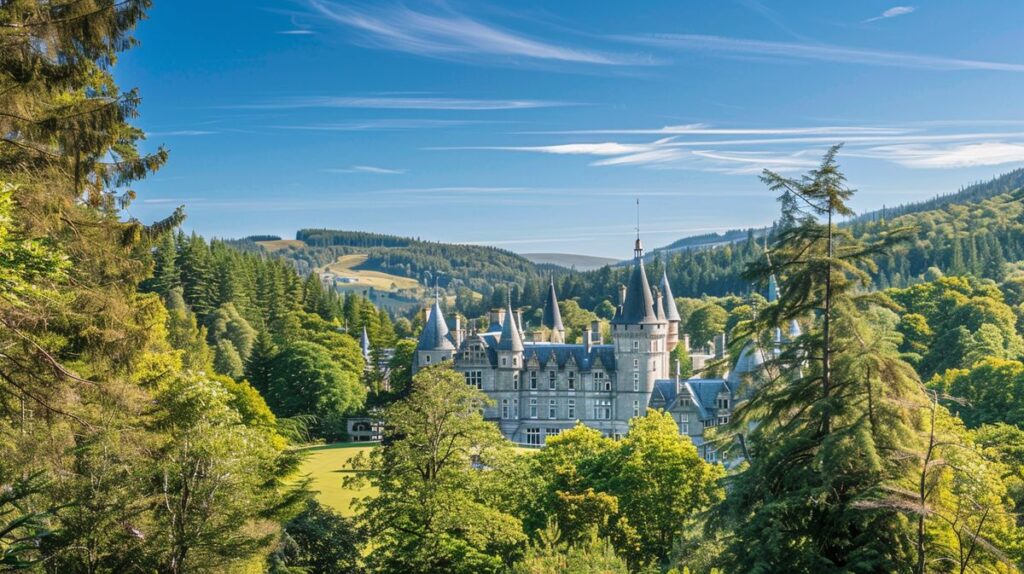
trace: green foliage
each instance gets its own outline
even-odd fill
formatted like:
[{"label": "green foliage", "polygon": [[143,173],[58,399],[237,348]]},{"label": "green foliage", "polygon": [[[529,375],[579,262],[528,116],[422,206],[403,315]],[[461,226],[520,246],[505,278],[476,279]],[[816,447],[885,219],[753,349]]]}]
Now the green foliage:
[{"label": "green foliage", "polygon": [[271,360],[268,373],[270,384],[259,389],[278,418],[309,414],[319,417],[318,434],[329,440],[337,440],[344,437],[343,417],[362,406],[366,393],[357,376],[341,367],[324,347],[310,342],[297,342],[285,346]]},{"label": "green foliage", "polygon": [[897,353],[899,338],[887,298],[867,291],[872,256],[884,256],[899,232],[868,246],[835,225],[833,218],[851,213],[845,203],[852,194],[835,162],[836,147],[826,155],[820,167],[797,181],[766,171],[763,180],[775,192],[798,195],[800,209],[786,215],[795,225],[781,233],[771,252],[771,260],[750,266],[750,276],[765,282],[771,273],[780,279],[780,300],[761,308],[754,320],[743,326],[733,345],[738,351],[748,338],[795,320],[816,317],[804,334],[767,363],[768,375],[737,407],[727,431],[739,436],[747,465],[730,479],[719,515],[723,530],[731,532],[723,559],[725,570],[845,572],[907,571],[916,563],[911,525],[899,494],[913,481],[914,471],[907,454],[920,452],[921,419],[914,413],[928,403],[915,372]]},{"label": "green foliage", "polygon": [[494,425],[482,419],[477,407],[488,400],[481,392],[466,385],[463,377],[446,365],[421,370],[414,378],[409,396],[385,408],[386,437],[382,447],[354,461],[354,468],[364,471],[347,480],[349,486],[371,485],[379,490],[378,496],[362,502],[361,520],[376,534],[367,562],[374,572],[498,572],[512,557],[524,538],[519,520],[491,506],[491,476],[500,472],[511,456],[509,444]]},{"label": "green foliage", "polygon": [[356,530],[352,522],[310,499],[301,513],[286,523],[278,547],[270,558],[270,574],[353,574],[361,572],[359,549],[364,542],[363,535]]},{"label": "green foliage", "polygon": [[983,359],[969,369],[951,369],[939,376],[934,377],[929,383],[930,387],[951,398],[947,403],[951,411],[961,418],[969,427],[974,428],[987,424],[1006,423],[1017,425],[1024,425],[1024,366],[1021,362],[995,358]]},{"label": "green foliage", "polygon": [[629,570],[625,562],[615,554],[613,545],[608,541],[594,537],[576,544],[565,544],[560,541],[561,537],[556,523],[552,522],[546,529],[540,533],[538,542],[530,544],[521,560],[516,563],[510,571],[513,574],[627,574]]},{"label": "green foliage", "polygon": [[727,322],[729,315],[727,311],[718,304],[709,302],[694,310],[686,321],[684,331],[691,336],[691,346],[696,347],[701,347],[708,344],[717,335],[725,332]]}]

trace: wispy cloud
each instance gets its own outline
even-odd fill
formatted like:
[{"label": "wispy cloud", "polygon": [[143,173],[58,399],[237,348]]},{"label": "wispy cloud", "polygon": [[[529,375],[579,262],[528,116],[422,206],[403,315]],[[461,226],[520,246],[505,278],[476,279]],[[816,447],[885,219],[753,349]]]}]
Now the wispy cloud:
[{"label": "wispy cloud", "polygon": [[915,7],[911,6],[895,6],[886,10],[880,15],[864,20],[864,23],[868,23],[909,14],[915,11]]},{"label": "wispy cloud", "polygon": [[686,34],[652,34],[644,36],[630,36],[621,38],[645,45],[691,52],[704,52],[712,54],[788,60],[819,61],[904,68],[952,71],[961,70],[979,70],[1024,73],[1024,64],[951,58],[910,53],[854,48],[824,44],[767,41],[708,35]]},{"label": "wispy cloud", "polygon": [[504,123],[506,122],[468,120],[430,119],[416,119],[386,118],[384,119],[371,119],[309,124],[288,125],[269,126],[276,129],[317,131],[399,131],[421,129],[431,129],[483,124]]},{"label": "wispy cloud", "polygon": [[315,33],[314,31],[307,29],[291,29],[289,30],[284,30],[276,32],[276,34],[283,35],[314,35]]},{"label": "wispy cloud", "polygon": [[146,132],[146,137],[191,137],[217,134],[219,132],[206,130],[174,130],[170,131],[154,131]]},{"label": "wispy cloud", "polygon": [[405,169],[397,169],[366,165],[355,165],[348,168],[332,168],[320,170],[327,173],[342,173],[349,174],[356,173],[382,175],[394,175],[407,173]]},{"label": "wispy cloud", "polygon": [[584,134],[680,135],[749,135],[772,136],[814,135],[839,136],[864,135],[882,135],[903,134],[909,132],[908,128],[894,127],[852,126],[785,127],[773,128],[715,128],[702,123],[672,125],[656,128],[606,129],[572,130],[533,132],[522,132],[538,134]]},{"label": "wispy cloud", "polygon": [[225,106],[232,109],[254,109],[275,110],[329,108],[391,109],[483,111],[542,108],[577,105],[569,102],[527,99],[483,99],[436,97],[347,97],[325,96],[301,96],[297,97],[284,98],[273,101]]},{"label": "wispy cloud", "polygon": [[502,56],[534,60],[610,66],[642,65],[655,63],[650,59],[572,47],[535,38],[474,19],[444,7],[432,13],[418,11],[399,5],[344,5],[324,0],[307,0],[309,7],[317,14],[330,21],[347,27],[354,31],[353,41],[362,46],[410,53],[423,56],[451,59],[465,59],[482,56]]},{"label": "wispy cloud", "polygon": [[1024,143],[1014,142],[977,142],[944,146],[909,144],[873,147],[861,152],[854,152],[849,155],[890,161],[906,167],[938,169],[943,168],[957,168],[1000,165],[1011,163],[1024,163]]}]

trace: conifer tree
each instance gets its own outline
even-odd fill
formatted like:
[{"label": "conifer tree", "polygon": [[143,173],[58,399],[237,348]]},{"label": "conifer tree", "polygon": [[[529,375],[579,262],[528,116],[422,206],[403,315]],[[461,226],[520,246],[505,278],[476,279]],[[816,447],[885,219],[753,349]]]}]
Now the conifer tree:
[{"label": "conifer tree", "polygon": [[770,377],[737,406],[731,429],[738,435],[749,465],[732,479],[721,513],[735,531],[726,551],[727,571],[856,572],[907,571],[915,562],[911,521],[903,509],[914,506],[909,501],[894,501],[892,493],[913,483],[912,452],[920,452],[920,408],[928,403],[915,373],[898,355],[895,322],[880,320],[880,309],[896,306],[883,295],[866,291],[872,256],[882,253],[901,235],[895,231],[870,246],[853,239],[849,232],[836,226],[838,218],[852,213],[846,204],[853,193],[836,163],[837,146],[827,153],[819,167],[797,181],[766,171],[762,179],[771,190],[791,194],[798,202],[792,217],[800,224],[779,234],[768,261],[750,266],[748,277],[765,282],[771,273],[780,278],[780,300],[764,307],[742,331],[748,339],[795,320],[813,319],[811,327],[769,364]]}]

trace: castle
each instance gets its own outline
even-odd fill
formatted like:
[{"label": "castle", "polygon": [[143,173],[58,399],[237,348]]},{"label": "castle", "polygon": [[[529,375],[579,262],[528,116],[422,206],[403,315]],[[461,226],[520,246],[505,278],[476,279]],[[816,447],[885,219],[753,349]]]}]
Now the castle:
[{"label": "castle", "polygon": [[[745,347],[725,378],[669,378],[670,354],[678,344],[688,345],[688,337],[681,334],[680,316],[666,274],[654,290],[645,271],[641,241],[637,237],[629,283],[620,289],[620,302],[611,321],[611,342],[604,342],[597,321],[586,330],[580,343],[566,341],[553,281],[545,299],[542,323],[549,334],[544,341],[526,340],[521,317],[511,307],[491,312],[487,330],[463,329],[457,318],[453,329],[449,329],[437,299],[430,310],[416,349],[414,370],[445,361],[454,361],[454,368],[465,376],[466,382],[487,394],[494,403],[484,410],[484,417],[495,422],[506,437],[519,444],[540,446],[550,437],[581,423],[614,438],[626,434],[629,420],[653,408],[668,411],[684,436],[690,437],[705,460],[718,461],[719,449],[705,438],[705,430],[728,422],[742,382],[749,376],[758,376],[768,355],[753,340]],[[776,288],[772,279],[768,297],[774,300]],[[776,329],[776,343],[781,342],[781,333]],[[723,335],[718,352],[725,346]]]}]

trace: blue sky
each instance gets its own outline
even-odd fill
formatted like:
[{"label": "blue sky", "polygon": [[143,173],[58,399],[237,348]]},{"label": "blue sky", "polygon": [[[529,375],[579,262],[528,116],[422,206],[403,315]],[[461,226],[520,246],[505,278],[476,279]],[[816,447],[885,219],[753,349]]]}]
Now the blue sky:
[{"label": "blue sky", "polygon": [[1024,4],[1018,0],[916,2],[721,0],[430,2],[302,0],[158,0],[137,33],[142,45],[123,56],[116,71],[123,86],[140,88],[143,96],[141,123],[151,145],[165,144],[172,155],[163,171],[134,187],[140,196],[128,213],[145,221],[158,219],[183,202],[188,210],[187,229],[222,238],[267,233],[290,237],[301,227],[326,227],[392,233],[442,241],[486,243],[521,252],[565,252],[627,257],[632,247],[634,198],[640,197],[643,235],[648,246],[662,245],[682,236],[771,223],[778,206],[756,177],[763,167],[797,174],[812,166],[831,143],[847,142],[840,158],[854,187],[859,211],[923,199],[1024,165],[1024,33]]}]

